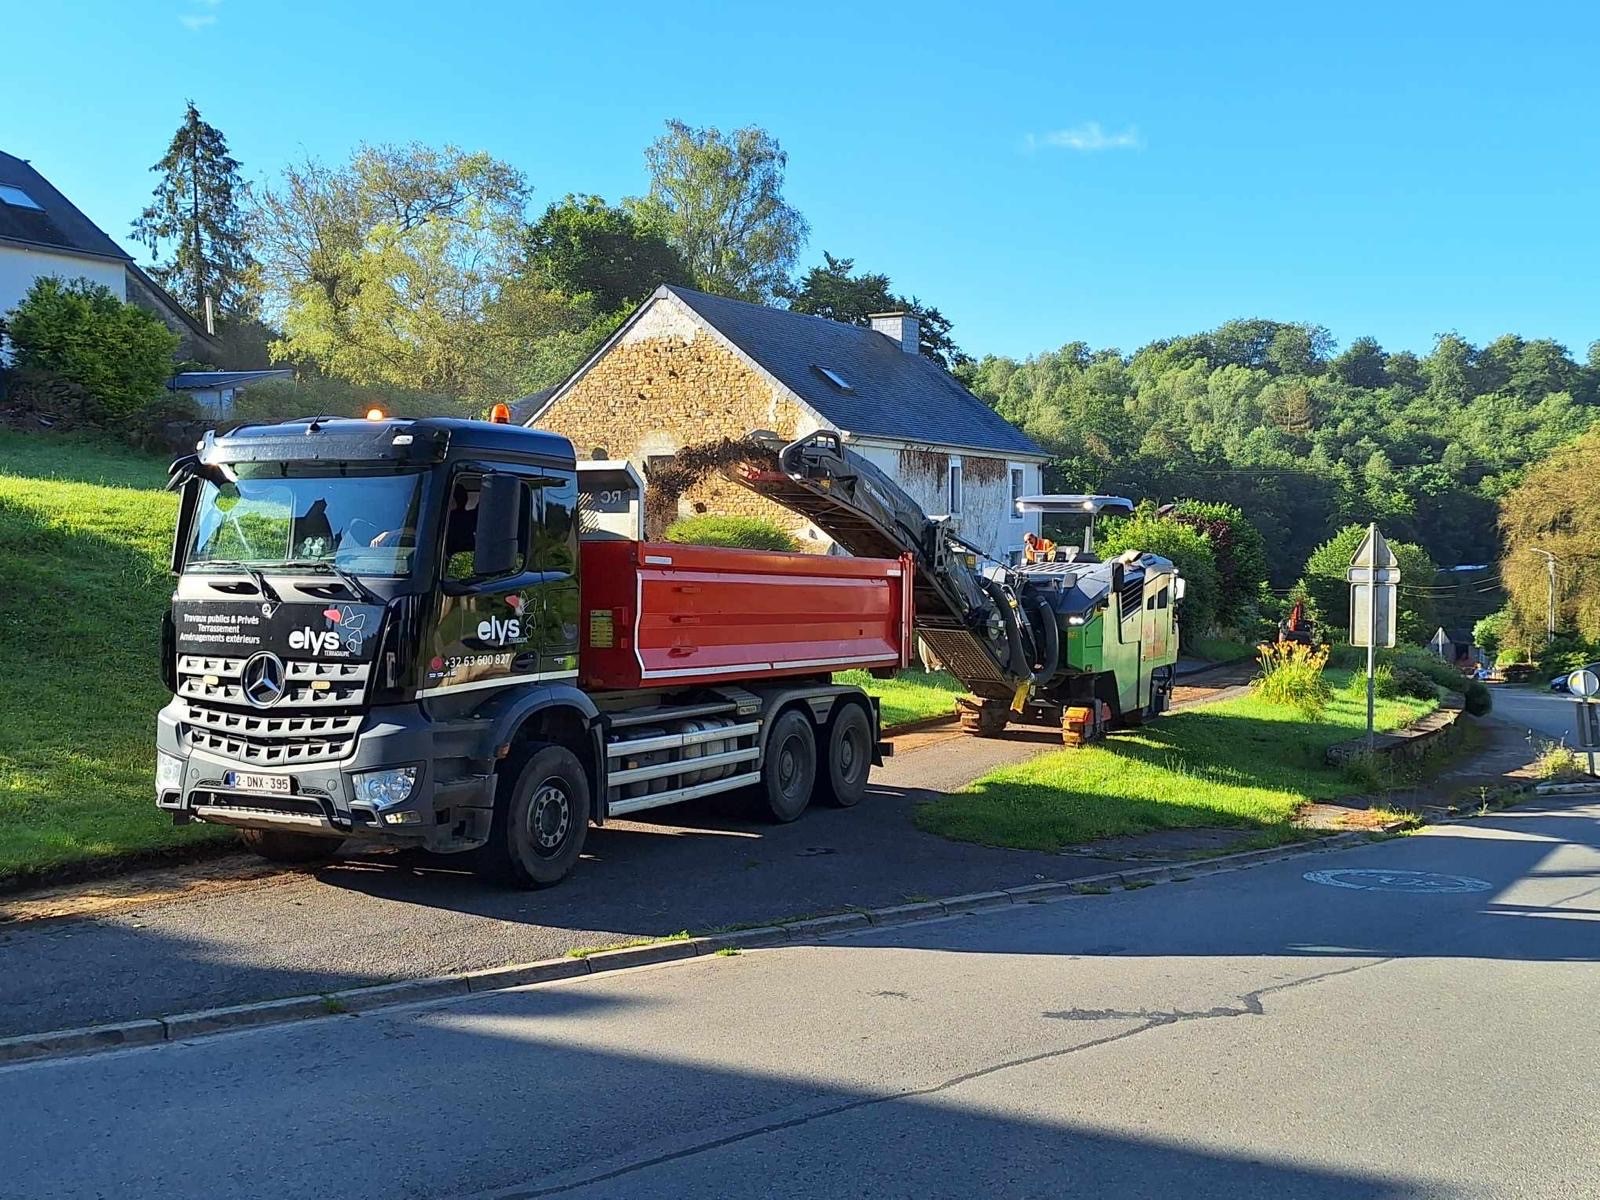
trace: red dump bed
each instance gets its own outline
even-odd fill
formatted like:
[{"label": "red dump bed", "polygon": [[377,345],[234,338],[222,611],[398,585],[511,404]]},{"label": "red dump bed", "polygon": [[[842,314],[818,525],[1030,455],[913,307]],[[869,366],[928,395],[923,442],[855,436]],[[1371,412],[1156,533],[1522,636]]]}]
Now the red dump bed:
[{"label": "red dump bed", "polygon": [[664,543],[599,540],[581,543],[580,686],[593,690],[678,686],[689,683],[732,683],[744,678],[820,674],[852,668],[900,668],[909,664],[913,644],[912,571],[908,561],[713,548]]}]

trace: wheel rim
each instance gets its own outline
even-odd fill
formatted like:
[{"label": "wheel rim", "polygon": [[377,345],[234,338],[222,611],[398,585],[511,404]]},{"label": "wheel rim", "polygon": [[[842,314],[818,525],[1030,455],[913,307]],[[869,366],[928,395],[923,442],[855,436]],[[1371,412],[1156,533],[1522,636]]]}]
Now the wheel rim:
[{"label": "wheel rim", "polygon": [[856,779],[861,765],[864,760],[864,738],[858,729],[846,729],[840,744],[838,766],[840,774],[844,780],[852,782]]},{"label": "wheel rim", "polygon": [[780,750],[778,765],[778,781],[780,789],[786,796],[793,794],[800,777],[800,757],[797,751],[798,736],[791,736],[785,740]]},{"label": "wheel rim", "polygon": [[539,785],[528,807],[528,836],[534,852],[541,857],[553,857],[564,841],[571,826],[571,801],[559,780],[549,779]]}]

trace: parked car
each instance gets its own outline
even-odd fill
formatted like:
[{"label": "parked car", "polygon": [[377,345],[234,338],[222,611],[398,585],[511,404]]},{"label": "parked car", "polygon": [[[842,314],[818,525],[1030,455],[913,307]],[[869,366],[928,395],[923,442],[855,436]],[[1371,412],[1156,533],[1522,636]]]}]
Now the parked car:
[{"label": "parked car", "polygon": [[[1558,674],[1550,683],[1550,691],[1555,692],[1569,692],[1568,681],[1572,672]],[[1593,662],[1580,669],[1591,671],[1600,677],[1600,662]]]}]

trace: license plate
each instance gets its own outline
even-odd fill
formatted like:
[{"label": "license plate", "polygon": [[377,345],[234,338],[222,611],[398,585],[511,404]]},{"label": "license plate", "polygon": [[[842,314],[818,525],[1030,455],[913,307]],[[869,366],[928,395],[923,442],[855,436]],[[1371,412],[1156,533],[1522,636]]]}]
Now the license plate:
[{"label": "license plate", "polygon": [[285,794],[293,792],[293,777],[279,775],[237,772],[228,772],[225,781],[227,786],[236,790],[262,793]]}]

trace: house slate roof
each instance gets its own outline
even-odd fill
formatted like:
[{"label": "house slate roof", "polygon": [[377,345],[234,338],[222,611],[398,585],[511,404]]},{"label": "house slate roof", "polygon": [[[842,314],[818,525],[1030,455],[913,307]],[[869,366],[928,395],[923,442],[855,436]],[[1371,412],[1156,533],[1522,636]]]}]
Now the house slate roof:
[{"label": "house slate roof", "polygon": [[[837,428],[850,434],[1016,455],[1044,457],[1048,453],[977,398],[931,359],[904,351],[894,340],[870,328],[721,297],[667,284],[660,290],[676,297]],[[829,381],[820,369],[827,368],[851,386],[847,392]]]},{"label": "house slate roof", "polygon": [[204,390],[237,386],[269,378],[292,378],[293,370],[289,368],[240,371],[202,371],[177,373],[168,382],[169,390]]},{"label": "house slate roof", "polygon": [[0,239],[31,244],[60,251],[128,261],[132,258],[25,160],[0,151],[0,184],[19,188],[41,207],[37,210],[0,202]]}]

